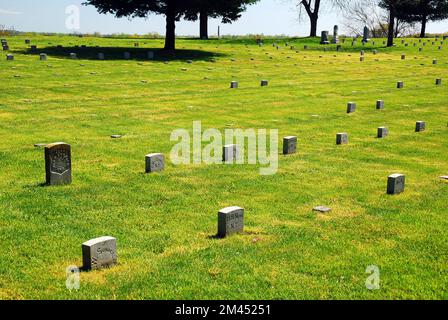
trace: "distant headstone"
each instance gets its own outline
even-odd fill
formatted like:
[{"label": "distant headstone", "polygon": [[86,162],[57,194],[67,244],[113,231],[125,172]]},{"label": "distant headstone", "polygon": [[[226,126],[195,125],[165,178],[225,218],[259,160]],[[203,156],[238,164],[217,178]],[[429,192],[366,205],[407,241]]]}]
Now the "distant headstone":
[{"label": "distant headstone", "polygon": [[165,168],[165,158],[163,154],[157,153],[153,153],[155,154],[150,154],[146,155],[145,159],[146,161],[146,173],[159,172],[164,170]]},{"label": "distant headstone", "polygon": [[360,57],[360,62],[364,62],[365,61],[365,57],[363,56]]},{"label": "distant headstone", "polygon": [[40,61],[46,61],[47,59],[47,55],[45,53],[41,53],[40,56]]},{"label": "distant headstone", "polygon": [[117,243],[116,239],[112,237],[107,236],[90,240],[82,244],[83,266],[84,270],[97,270],[110,267],[117,263]]},{"label": "distant headstone", "polygon": [[105,60],[105,54],[103,53],[98,53],[98,60]]},{"label": "distant headstone", "polygon": [[296,136],[288,136],[283,138],[283,153],[284,155],[293,154],[297,152],[297,142],[298,140]]},{"label": "distant headstone", "polygon": [[238,82],[236,81],[232,81],[230,87],[231,89],[235,89],[238,88]]},{"label": "distant headstone", "polygon": [[335,44],[339,43],[339,36],[338,34],[339,28],[336,24],[334,27],[333,34],[333,36],[332,43]]},{"label": "distant headstone", "polygon": [[321,35],[321,39],[320,44],[330,44],[329,39],[328,41],[329,32],[327,31],[322,31]]},{"label": "distant headstone", "polygon": [[222,158],[224,163],[234,163],[234,162],[238,157],[238,146],[234,144],[231,144],[223,146],[223,153]]},{"label": "distant headstone", "polygon": [[346,133],[338,133],[337,136],[336,140],[336,144],[339,145],[348,144],[348,134]]},{"label": "distant headstone", "polygon": [[436,85],[441,85],[442,83],[442,79],[436,79]]},{"label": "distant headstone", "polygon": [[304,50],[307,50],[308,49],[308,45],[304,45]]},{"label": "distant headstone", "polygon": [[337,45],[336,49],[338,52],[342,51],[342,46],[341,45]]},{"label": "distant headstone", "polygon": [[377,100],[376,104],[376,108],[377,110],[381,110],[384,109],[385,104],[384,100]]},{"label": "distant headstone", "polygon": [[139,43],[134,43],[134,47],[139,47]]},{"label": "distant headstone", "polygon": [[8,45],[3,45],[3,51],[9,51],[9,49],[10,49]]},{"label": "distant headstone", "polygon": [[405,60],[406,59],[406,55],[404,54],[401,55],[401,60]]},{"label": "distant headstone", "polygon": [[71,184],[72,180],[71,155],[71,146],[65,143],[56,143],[50,144],[45,146],[45,153],[46,175],[46,181],[47,185],[66,185]]},{"label": "distant headstone", "polygon": [[130,52],[124,52],[124,56],[123,54],[125,60],[129,60],[131,57],[131,56]]},{"label": "distant headstone", "polygon": [[347,113],[354,113],[356,110],[356,103],[352,102],[349,102],[347,105]]},{"label": "distant headstone", "polygon": [[377,137],[380,138],[384,138],[388,136],[389,135],[389,131],[388,128],[384,127],[379,127],[377,133]]},{"label": "distant headstone", "polygon": [[362,42],[365,43],[369,42],[370,32],[368,27],[366,26],[365,25],[363,32],[363,38]]},{"label": "distant headstone", "polygon": [[25,44],[29,44],[32,42],[28,39],[26,39],[25,42]]},{"label": "distant headstone", "polygon": [[391,195],[398,194],[404,192],[405,186],[405,176],[402,174],[393,174],[388,177],[387,194]]},{"label": "distant headstone", "polygon": [[10,54],[6,55],[7,62],[8,61],[13,61],[14,60],[14,56],[11,54]]},{"label": "distant headstone", "polygon": [[261,86],[263,87],[264,86],[268,86],[268,80],[261,80]]},{"label": "distant headstone", "polygon": [[218,238],[224,238],[235,233],[239,233],[244,231],[244,208],[233,206],[235,207],[231,207],[225,208],[219,211],[218,216]]},{"label": "distant headstone", "polygon": [[416,130],[414,131],[418,132],[421,132],[426,130],[426,122],[422,121],[417,121],[416,124]]},{"label": "distant headstone", "polygon": [[400,89],[404,88],[404,82],[400,81],[398,82],[397,83],[397,88]]},{"label": "distant headstone", "polygon": [[31,47],[31,51],[36,51],[37,50],[37,46],[35,45],[31,45],[30,49]]},{"label": "distant headstone", "polygon": [[77,54],[75,53],[70,53],[70,58],[73,59],[77,59]]},{"label": "distant headstone", "polygon": [[433,59],[433,65],[436,65],[438,63],[437,59]]}]

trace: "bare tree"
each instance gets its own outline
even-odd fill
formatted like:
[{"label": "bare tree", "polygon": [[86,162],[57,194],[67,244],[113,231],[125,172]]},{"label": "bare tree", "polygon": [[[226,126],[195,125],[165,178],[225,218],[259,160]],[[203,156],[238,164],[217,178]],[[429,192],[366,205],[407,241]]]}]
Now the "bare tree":
[{"label": "bare tree", "polygon": [[[310,37],[317,37],[317,28],[319,16],[324,3],[326,2],[330,3],[333,7],[342,8],[346,7],[352,0],[297,0],[299,9],[304,9],[306,13],[309,18],[311,27],[310,33]],[[299,12],[302,14],[302,11]]]},{"label": "bare tree", "polygon": [[[388,36],[389,23],[388,20],[389,19],[388,12],[378,7],[378,0],[358,0],[345,8],[344,13],[344,21],[343,25],[348,32],[353,35],[358,36],[362,36],[364,26],[368,27],[373,38],[382,38]],[[416,27],[414,23],[408,23],[405,21],[395,17],[394,26],[394,37],[400,37],[410,35],[415,33]]]}]

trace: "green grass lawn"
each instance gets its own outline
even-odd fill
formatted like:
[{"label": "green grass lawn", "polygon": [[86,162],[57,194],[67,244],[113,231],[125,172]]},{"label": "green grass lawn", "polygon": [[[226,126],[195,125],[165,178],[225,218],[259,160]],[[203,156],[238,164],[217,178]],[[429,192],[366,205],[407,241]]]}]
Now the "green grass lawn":
[{"label": "green grass lawn", "polygon": [[[1,77],[0,90],[0,299],[448,299],[448,182],[438,178],[448,174],[448,43],[440,50],[429,41],[420,53],[417,39],[409,39],[407,48],[398,39],[396,48],[383,48],[382,39],[365,46],[343,43],[343,52],[336,52],[333,44],[326,53],[316,39],[287,40],[295,49],[286,48],[284,40],[267,40],[261,49],[252,40],[178,40],[179,53],[175,56],[159,56],[153,61],[144,60],[146,51],[163,47],[163,40],[137,39],[115,39],[39,36],[30,38],[39,50],[31,54],[23,36],[7,37],[15,61],[0,60]],[[279,172],[273,176],[260,176],[258,165],[173,165],[168,157],[174,144],[169,138],[174,129],[192,129],[192,121],[202,121],[203,128],[279,129],[279,136],[298,135],[298,153],[279,157]],[[105,235],[117,237],[119,264],[111,269],[81,273],[81,290],[66,290],[66,266],[82,264],[81,245],[84,241]],[[44,151],[33,144],[63,141],[72,145],[73,183],[68,187],[45,187]],[[236,205],[245,208],[245,233],[220,240],[216,239],[218,209]],[[159,151],[167,156],[166,171],[146,176],[144,155]],[[386,196],[387,176],[394,173],[406,173],[406,192],[396,196]],[[381,273],[381,290],[366,290],[367,266],[378,265]],[[337,132],[349,133],[349,146],[335,145]],[[334,210],[325,216],[311,211],[316,205],[328,205]],[[387,125],[391,136],[376,140],[376,129]],[[415,121],[427,121],[427,131],[415,134]],[[350,101],[357,102],[357,112],[348,116],[345,105]],[[374,108],[377,99],[386,100],[383,112]],[[133,60],[121,60],[124,51],[131,51]],[[106,61],[95,60],[97,52],[106,52]],[[229,90],[231,80],[239,80],[239,89]],[[366,50],[366,62],[360,62],[359,50]],[[49,54],[46,62],[38,61],[41,51]],[[69,52],[78,52],[79,60],[69,60]],[[405,89],[395,89],[398,80],[404,81]],[[269,87],[259,87],[262,79],[269,80]],[[442,86],[435,86],[435,78],[443,78]],[[122,139],[110,139],[113,134],[125,135]],[[280,45],[279,51],[271,45],[274,41]],[[87,49],[67,47],[87,45]]]}]

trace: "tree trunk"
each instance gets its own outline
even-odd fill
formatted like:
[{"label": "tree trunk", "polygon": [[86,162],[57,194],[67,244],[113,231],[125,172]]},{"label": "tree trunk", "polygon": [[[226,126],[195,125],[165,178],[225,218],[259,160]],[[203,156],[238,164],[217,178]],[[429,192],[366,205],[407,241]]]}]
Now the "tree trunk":
[{"label": "tree trunk", "polygon": [[200,14],[200,38],[204,40],[208,40],[208,16],[207,12],[203,11],[201,11]]},{"label": "tree trunk", "polygon": [[421,23],[422,23],[421,30],[420,38],[425,38],[426,36],[426,31],[427,21],[427,17],[425,14],[424,16]]},{"label": "tree trunk", "polygon": [[309,17],[310,21],[311,28],[310,33],[310,37],[316,37],[317,35],[317,27],[321,0],[315,0],[314,5],[314,9],[313,11],[312,5],[312,1],[310,0],[302,0],[301,3],[304,7]]},{"label": "tree trunk", "polygon": [[318,17],[317,13],[310,15],[310,22],[311,26],[310,37],[316,37],[317,35],[317,31]]},{"label": "tree trunk", "polygon": [[169,1],[168,4],[166,15],[166,28],[165,45],[164,49],[167,51],[174,51],[175,49],[175,42],[176,14],[175,10],[173,6]]},{"label": "tree trunk", "polygon": [[387,46],[391,48],[394,44],[395,23],[395,14],[394,9],[390,9],[389,16],[388,36],[388,38]]}]

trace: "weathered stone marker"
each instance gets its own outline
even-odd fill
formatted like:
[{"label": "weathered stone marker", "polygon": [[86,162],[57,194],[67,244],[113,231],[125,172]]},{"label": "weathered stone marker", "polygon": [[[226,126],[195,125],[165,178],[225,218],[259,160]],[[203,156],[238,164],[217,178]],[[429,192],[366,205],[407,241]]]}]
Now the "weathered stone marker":
[{"label": "weathered stone marker", "polygon": [[384,109],[385,105],[385,104],[384,100],[377,100],[376,105],[376,109],[379,110],[380,110]]},{"label": "weathered stone marker", "polygon": [[360,62],[364,62],[365,61],[365,57],[363,56],[360,57]]},{"label": "weathered stone marker", "polygon": [[415,131],[417,132],[421,132],[426,130],[426,122],[422,121],[417,121],[416,123],[416,127]]},{"label": "weathered stone marker", "polygon": [[235,89],[238,88],[238,82],[236,81],[232,81],[230,87],[231,89]]},{"label": "weathered stone marker", "polygon": [[231,144],[223,146],[223,162],[226,163],[233,163],[238,157],[238,146],[234,144]]},{"label": "weathered stone marker", "polygon": [[332,43],[335,44],[339,43],[339,27],[336,25],[335,24],[333,31],[333,36]]},{"label": "weathered stone marker", "polygon": [[77,59],[77,54],[75,53],[70,53],[70,58],[73,59]]},{"label": "weathered stone marker", "polygon": [[25,39],[25,44],[29,44],[32,42],[28,39]]},{"label": "weathered stone marker", "polygon": [[436,85],[441,85],[442,83],[442,79],[436,79]]},{"label": "weathered stone marker", "polygon": [[363,32],[363,38],[362,42],[365,43],[369,42],[370,41],[369,36],[370,38],[370,32],[368,27],[366,26],[365,25]]},{"label": "weathered stone marker", "polygon": [[51,144],[45,146],[45,154],[46,176],[46,181],[47,185],[66,185],[71,184],[72,180],[71,155],[71,146],[65,143],[60,142]]},{"label": "weathered stone marker", "polygon": [[401,174],[393,174],[388,177],[387,194],[391,195],[398,194],[404,192],[405,186],[405,175]]},{"label": "weathered stone marker", "polygon": [[384,127],[379,127],[377,133],[377,137],[380,138],[384,138],[388,136],[389,135],[389,131],[388,128]]},{"label": "weathered stone marker", "polygon": [[406,59],[406,55],[404,54],[401,55],[401,60],[405,60]]},{"label": "weathered stone marker", "polygon": [[37,46],[35,45],[31,45],[30,49],[31,47],[31,51],[36,51],[37,50]]},{"label": "weathered stone marker", "polygon": [[436,65],[438,63],[437,59],[433,59],[433,65]]},{"label": "weathered stone marker", "polygon": [[322,31],[321,34],[321,39],[320,44],[330,44],[329,39],[328,41],[329,31]]},{"label": "weathered stone marker", "polygon": [[83,266],[84,270],[96,270],[113,266],[117,263],[117,243],[116,238],[106,236],[90,240],[82,244]]},{"label": "weathered stone marker", "polygon": [[339,145],[348,144],[348,134],[346,133],[338,133],[336,139],[336,144]]},{"label": "weathered stone marker", "polygon": [[218,216],[218,238],[224,238],[232,234],[239,233],[244,231],[244,208],[233,206],[235,207],[231,207],[225,208],[219,211]]},{"label": "weathered stone marker", "polygon": [[6,57],[7,61],[13,61],[14,60],[14,56],[12,54],[8,54]]},{"label": "weathered stone marker", "polygon": [[399,81],[398,83],[397,81],[397,88],[400,89],[404,88],[404,82],[403,81]]},{"label": "weathered stone marker", "polygon": [[103,53],[98,53],[98,60],[105,60],[105,54]]},{"label": "weathered stone marker", "polygon": [[129,60],[131,58],[131,54],[128,52],[124,52],[124,58],[125,60]]},{"label": "weathered stone marker", "polygon": [[283,138],[283,153],[284,155],[293,154],[297,152],[297,142],[298,138],[295,136],[288,136]]},{"label": "weathered stone marker", "polygon": [[349,102],[347,105],[347,113],[354,113],[356,110],[356,103],[352,102]]},{"label": "weathered stone marker", "polygon": [[40,61],[46,61],[47,59],[47,55],[45,53],[41,53],[40,56]]},{"label": "weathered stone marker", "polygon": [[157,153],[153,153],[155,154],[150,154],[146,155],[145,159],[146,161],[146,173],[159,172],[164,170],[165,168],[165,159],[163,154]]},{"label": "weathered stone marker", "polygon": [[261,80],[261,85],[262,87],[267,86],[268,86],[268,80]]}]

